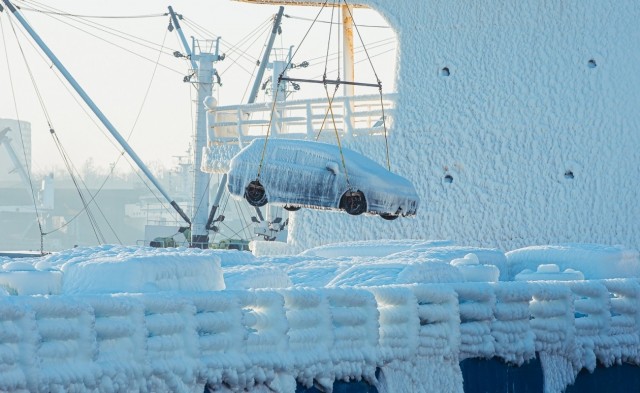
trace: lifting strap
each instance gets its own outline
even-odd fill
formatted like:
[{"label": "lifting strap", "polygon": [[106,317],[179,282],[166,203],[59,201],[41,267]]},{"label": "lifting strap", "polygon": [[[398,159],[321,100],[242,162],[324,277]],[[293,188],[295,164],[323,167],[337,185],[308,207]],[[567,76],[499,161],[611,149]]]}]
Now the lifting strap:
[{"label": "lifting strap", "polygon": [[[328,105],[323,121],[316,137],[317,142],[323,129],[327,119],[330,113],[334,130],[344,172],[348,186],[351,188],[339,134],[333,110],[333,102],[340,84],[346,84],[360,86],[378,87],[379,91],[385,142],[387,167],[390,172],[391,169],[390,164],[388,140],[387,136],[386,117],[384,111],[384,106],[382,88],[382,84],[376,72],[370,57],[367,51],[355,21],[353,23],[366,55],[377,81],[377,84],[369,83],[363,83],[351,81],[341,81],[338,66],[338,76],[335,81],[327,79],[326,75],[327,71],[327,64],[329,56],[329,49],[333,27],[334,10],[339,0],[334,0],[332,11],[325,63],[325,71],[322,80],[315,80],[284,77],[284,73],[291,63],[295,55],[324,8],[329,0],[325,0],[321,8],[286,66],[279,75],[275,92],[279,91],[281,83],[290,81],[316,83],[323,83],[325,87],[325,92],[327,97]],[[274,94],[270,116],[267,131],[257,172],[256,180],[260,179],[262,167],[265,159],[266,149],[274,116],[276,104],[277,94]],[[332,95],[329,95],[327,84],[335,84],[335,89]],[[354,19],[346,0],[343,0],[352,22]]]}]

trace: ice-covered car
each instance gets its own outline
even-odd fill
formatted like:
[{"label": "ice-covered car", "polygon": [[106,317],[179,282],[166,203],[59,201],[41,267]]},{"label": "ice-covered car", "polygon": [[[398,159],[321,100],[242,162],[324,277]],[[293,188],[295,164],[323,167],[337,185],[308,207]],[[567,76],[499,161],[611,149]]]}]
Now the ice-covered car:
[{"label": "ice-covered car", "polygon": [[353,215],[365,213],[379,215],[383,218],[390,220],[403,216],[415,215],[419,204],[419,199],[414,186],[409,180],[395,174],[368,158],[347,148],[342,148],[342,156],[337,145],[309,141],[271,138],[265,146],[265,139],[255,139],[231,160],[228,175],[228,188],[230,193],[238,197],[244,197],[252,206],[263,206],[268,202],[272,204],[281,205],[287,210],[294,211],[302,207],[322,209],[342,210]]}]

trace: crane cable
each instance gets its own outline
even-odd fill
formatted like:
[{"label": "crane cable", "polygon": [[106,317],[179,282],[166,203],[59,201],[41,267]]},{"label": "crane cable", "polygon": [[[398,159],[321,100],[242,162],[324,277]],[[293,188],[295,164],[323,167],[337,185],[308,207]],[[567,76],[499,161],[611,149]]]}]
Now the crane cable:
[{"label": "crane cable", "polygon": [[[331,115],[333,125],[339,151],[347,183],[350,188],[346,164],[333,109],[333,103],[340,81],[339,66],[338,69],[338,76],[336,80],[336,89],[331,97],[328,91],[326,74],[329,55],[329,49],[333,24],[334,10],[339,0],[334,0],[332,11],[325,63],[325,72],[323,76],[323,80],[328,103],[328,109],[316,138],[317,142],[329,114]],[[289,67],[295,55],[306,38],[309,32],[318,19],[319,15],[327,4],[328,0],[325,0],[320,10],[316,16],[287,64],[279,76],[276,88],[276,94],[274,94],[270,117],[257,173],[256,181],[259,181],[265,157],[268,140],[270,133],[275,111],[277,96],[284,73]],[[360,40],[377,82],[379,92],[385,141],[387,168],[391,172],[386,121],[386,117],[384,111],[384,106],[382,88],[382,83],[376,72],[357,25],[354,20],[353,15],[346,0],[343,0],[343,2]]]},{"label": "crane cable", "polygon": [[[333,23],[336,4],[335,0],[334,1],[331,14],[331,21],[329,29],[329,34],[327,42],[327,48],[325,60],[325,68],[323,76],[323,79],[325,91],[327,97],[328,105],[327,113],[330,113],[339,151],[348,189],[351,189],[348,173],[338,130],[336,123],[332,104],[339,87],[340,77],[340,69],[338,66],[338,72],[336,80],[337,82],[334,90],[333,97],[330,98],[327,83],[327,72],[332,31],[333,31]],[[319,137],[325,122],[323,119],[323,123],[319,131],[318,136]],[[338,43],[340,40],[340,31],[338,28]],[[338,48],[338,54],[337,59],[339,63],[340,54]],[[325,114],[325,119],[327,118],[327,114]]]},{"label": "crane cable", "polygon": [[[256,180],[260,180],[261,171],[264,161],[268,139],[270,134],[271,127],[273,120],[277,97],[277,93],[273,97],[272,107],[266,135],[257,172]],[[295,55],[298,51],[300,47],[307,37],[313,25],[320,15],[322,11],[327,4],[328,0],[325,1],[314,19],[311,25],[303,37],[300,43],[297,47],[286,66],[284,67],[283,71],[279,76],[276,87],[276,92],[279,91],[282,75],[283,77],[284,70],[288,69]]]},{"label": "crane cable", "polygon": [[[269,122],[260,161],[258,168],[256,180],[260,180],[261,171],[264,161],[267,144],[274,116],[277,98],[277,93],[280,87],[284,73],[290,66],[294,57],[304,41],[321,13],[329,1],[325,0],[320,10],[299,44],[283,70],[280,74],[278,79],[273,100]],[[351,188],[342,147],[333,112],[331,105],[331,100],[329,100],[329,109],[332,117],[338,147],[341,158],[342,165],[344,170],[347,184]],[[332,24],[330,30],[327,52],[327,60],[331,36]],[[329,95],[326,82],[326,73],[324,79],[325,83],[325,90],[327,93],[327,98],[329,99]],[[332,20],[335,7],[335,0],[334,1],[334,7],[332,7]],[[336,86],[336,92],[338,87]]]},{"label": "crane cable", "polygon": [[382,88],[382,83],[377,74],[374,66],[372,62],[361,35],[350,8],[345,0],[343,0],[345,7],[349,13],[349,15],[352,21],[361,43],[364,51],[371,66],[371,68],[376,78],[380,95],[380,99],[382,115],[382,119],[384,131],[386,154],[387,164],[387,168],[390,172],[391,170],[389,154],[389,147],[387,133],[386,121],[386,117],[384,111],[383,97]]},{"label": "crane cable", "polygon": [[[146,102],[157,71],[158,67],[163,67],[173,72],[182,74],[181,72],[168,67],[160,63],[162,55],[174,52],[165,52],[166,44],[167,30],[165,29],[162,43],[158,44],[153,42],[110,27],[105,25],[90,21],[82,21],[83,18],[90,18],[90,16],[83,16],[65,13],[59,10],[34,1],[32,2],[42,6],[60,12],[51,12],[48,14],[68,16],[81,18],[77,22],[95,29],[149,49],[156,50],[150,46],[143,43],[151,44],[159,48],[157,58],[154,60],[143,56],[138,53],[128,49],[79,27],[49,15],[49,16],[58,21],[125,51],[132,54],[154,63],[154,67],[146,90],[139,109],[133,124],[125,140],[129,141],[134,131],[139,120]],[[113,174],[120,158],[124,157],[127,163],[143,184],[165,210],[170,210],[142,176],[125,156],[125,152],[121,151],[114,164],[102,183],[89,202],[92,203],[95,198],[102,190],[107,182]],[[97,128],[118,151],[121,147],[110,138],[107,135],[70,90],[64,81],[62,81],[58,74],[54,74],[69,93],[74,100]],[[47,233],[52,233],[62,229],[83,213],[84,208],[63,225]],[[120,241],[115,231],[111,230],[119,241]],[[106,222],[110,227],[110,222]],[[141,41],[145,43],[137,42]]]},{"label": "crane cable", "polygon": [[[88,203],[73,172],[73,166],[68,156],[56,134],[53,127],[51,118],[47,110],[43,99],[32,72],[21,44],[18,38],[17,33],[11,19],[9,19],[10,25],[16,38],[19,49],[27,70],[40,105],[48,125],[50,132],[59,151],[71,178],[82,202],[83,206],[83,211],[86,211],[95,236],[98,242],[102,244],[107,241],[99,228],[97,221],[93,213],[89,208],[89,204],[94,201],[95,195],[89,193],[92,197]],[[106,217],[98,205],[96,206],[119,242],[120,240]],[[56,231],[44,232],[39,221],[41,236],[41,248],[43,244],[43,237],[48,234]],[[86,189],[86,184],[83,183]]]},{"label": "crane cable", "polygon": [[[336,94],[339,88],[339,84],[336,84],[332,97],[330,99],[328,93],[326,79],[328,66],[331,36],[333,28],[333,21],[335,6],[335,0],[334,1],[331,17],[329,31],[329,36],[327,44],[327,50],[324,59],[324,72],[322,76],[324,82],[324,86],[326,94],[327,94],[328,106],[324,117],[315,140],[318,141],[324,128],[327,119],[329,114],[331,114],[335,129],[335,119],[333,115],[332,104]],[[340,68],[338,65],[337,74],[338,72],[337,79],[339,82],[340,78]],[[336,59],[338,59],[339,64],[340,53],[339,44],[338,46],[338,51]]]},{"label": "crane cable", "polygon": [[1,30],[4,45],[5,59],[6,59],[12,96],[13,96],[14,108],[18,122],[18,126],[22,148],[25,160],[25,164],[27,167],[27,175],[29,179],[29,183],[32,199],[33,202],[40,234],[40,251],[43,256],[44,254],[44,246],[43,248],[44,237],[35,195],[33,184],[31,177],[31,171],[28,165],[28,161],[26,155],[26,150],[24,144],[24,139],[23,139],[21,123],[18,112],[17,103],[15,96],[15,90],[14,88],[12,74],[8,56],[6,40],[1,21],[3,20],[0,17],[0,32]]}]

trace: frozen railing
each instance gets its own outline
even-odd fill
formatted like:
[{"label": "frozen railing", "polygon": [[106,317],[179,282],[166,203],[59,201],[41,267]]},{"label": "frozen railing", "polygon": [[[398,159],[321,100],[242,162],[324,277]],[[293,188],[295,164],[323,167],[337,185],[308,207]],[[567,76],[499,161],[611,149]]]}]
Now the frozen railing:
[{"label": "frozen railing", "polygon": [[491,334],[494,338],[495,356],[511,364],[520,365],[535,356],[535,335],[530,326],[530,308],[531,295],[529,286],[520,282],[500,282],[492,285],[495,296],[495,304],[491,324]]},{"label": "frozen railing", "polygon": [[396,93],[382,95],[369,95],[346,97],[335,97],[330,108],[328,99],[322,98],[277,102],[274,108],[272,102],[224,106],[213,106],[208,109],[207,117],[208,131],[208,142],[203,153],[202,170],[211,173],[227,173],[229,160],[244,146],[254,139],[266,136],[270,127],[270,136],[297,139],[319,140],[335,143],[335,129],[342,138],[347,140],[361,136],[384,136],[385,130],[389,132],[392,125],[395,108]]},{"label": "frozen railing", "polygon": [[313,386],[314,381],[325,387],[331,387],[334,379],[331,352],[334,342],[334,337],[332,333],[332,321],[329,302],[322,289],[304,288],[280,291],[284,299],[284,306],[288,323],[287,339],[291,362],[295,365],[296,374],[291,376],[305,386]]},{"label": "frozen railing", "polygon": [[640,327],[640,286],[636,280],[627,280],[615,279],[602,281],[609,293],[610,308],[608,308],[610,319],[607,334],[602,336],[606,339],[606,344],[596,348],[596,353],[603,364],[608,365],[621,362],[640,363]]},{"label": "frozen railing", "polygon": [[478,283],[468,284],[459,284],[454,287],[458,295],[458,299],[460,316],[460,332],[461,336],[460,359],[481,357],[479,358],[492,357],[495,352],[495,339],[491,334],[491,326],[494,319],[494,315],[496,303],[496,296],[489,283]]},{"label": "frozen railing", "polygon": [[347,138],[358,135],[382,135],[384,131],[382,102],[387,130],[391,127],[395,105],[396,93],[384,94],[381,101],[380,95],[369,95],[346,97],[334,97],[330,111],[328,99],[322,98],[277,102],[275,108],[271,102],[241,105],[219,106],[214,109],[210,109],[208,115],[209,141],[236,139],[240,138],[241,142],[256,137],[265,136],[270,125],[272,136],[286,136],[292,138],[315,138],[321,130],[331,136],[334,131],[334,124],[340,134]]},{"label": "frozen railing", "polygon": [[130,389],[156,391],[203,391],[206,384],[212,389],[228,387],[241,390],[264,384],[277,391],[294,392],[296,384],[330,386],[335,379],[364,379],[398,388],[398,384],[427,383],[436,388],[461,383],[460,359],[498,357],[517,365],[538,355],[543,366],[546,392],[561,392],[582,368],[592,369],[597,361],[607,366],[621,362],[640,363],[640,285],[636,278],[574,282],[515,282],[411,285],[364,288],[296,288],[272,290],[182,293],[52,296],[47,297],[7,296],[0,298],[0,391],[126,391]]}]

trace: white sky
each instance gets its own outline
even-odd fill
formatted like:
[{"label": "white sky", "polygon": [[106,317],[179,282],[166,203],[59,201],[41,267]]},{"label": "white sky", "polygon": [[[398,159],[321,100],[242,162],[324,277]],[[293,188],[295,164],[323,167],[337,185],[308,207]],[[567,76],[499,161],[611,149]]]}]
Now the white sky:
[{"label": "white sky", "polygon": [[[185,18],[181,25],[186,36],[203,37],[197,25],[222,38],[221,52],[227,54],[226,59],[216,65],[224,84],[214,92],[221,106],[246,102],[245,92],[252,82],[251,74],[271,27],[270,17],[277,12],[277,6],[245,4],[226,0],[172,0],[166,3],[148,0],[136,1],[114,0],[107,2],[71,0],[50,0],[45,3],[21,0],[14,2],[24,9],[23,15],[123,136],[127,137],[140,115],[129,142],[141,158],[152,168],[160,164],[169,169],[176,163],[174,156],[185,155],[192,137],[195,118],[191,101],[195,96],[195,90],[181,80],[188,72],[188,63],[169,54],[176,50],[184,52],[175,31],[167,32],[168,16],[145,18],[81,18],[35,12],[29,9],[50,10],[84,16],[114,16],[155,15],[165,13],[169,4]],[[16,19],[10,18],[6,9],[0,16],[0,118],[18,118],[32,123],[32,171],[42,173],[64,165],[49,133],[44,113],[38,101],[14,33],[14,29],[53,126],[75,166],[81,168],[89,158],[98,166],[106,168],[117,159],[120,149],[104,127],[94,125],[94,117],[71,89],[26,35]],[[394,35],[392,29],[366,27],[365,25],[387,25],[375,11],[355,9],[355,18],[386,93],[393,91],[395,54]],[[295,57],[293,63],[309,60],[314,67],[296,71],[292,76],[303,78],[320,78],[323,72],[330,24],[317,22]],[[311,24],[307,19],[283,18],[283,33],[276,41],[275,47],[297,46]],[[312,19],[318,14],[319,8],[287,6],[284,14]],[[356,66],[356,81],[375,82],[370,65],[364,60]],[[246,56],[231,48],[262,24],[260,29],[240,46]],[[319,94],[313,85],[302,85],[304,91],[293,98]],[[331,20],[331,10],[327,7],[317,20]],[[121,160],[117,167],[119,171],[130,171],[130,165]],[[365,58],[356,51],[361,40],[355,36],[356,62]],[[337,60],[329,62],[329,76],[335,72]],[[141,45],[130,42],[139,38],[149,41]],[[123,39],[108,32],[120,35],[124,32],[133,36]],[[158,54],[164,38],[165,54]],[[334,30],[332,42],[337,43],[337,30]],[[154,74],[158,57],[161,62]],[[362,93],[377,93],[376,89]],[[142,106],[148,88],[148,97]]]}]

